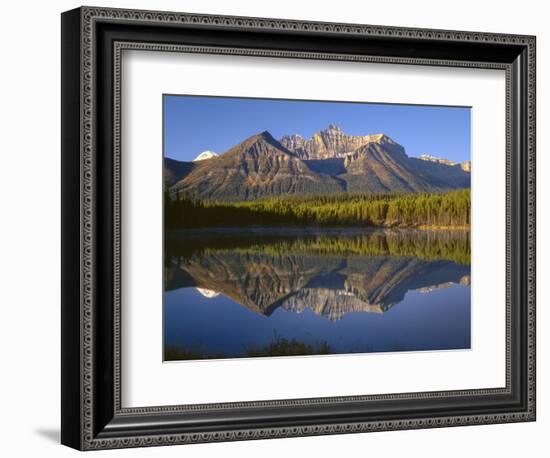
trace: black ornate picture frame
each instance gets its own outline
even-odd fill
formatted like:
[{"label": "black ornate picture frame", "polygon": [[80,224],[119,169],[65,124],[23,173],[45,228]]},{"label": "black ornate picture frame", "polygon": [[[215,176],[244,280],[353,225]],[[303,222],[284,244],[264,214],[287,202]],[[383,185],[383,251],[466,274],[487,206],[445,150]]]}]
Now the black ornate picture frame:
[{"label": "black ornate picture frame", "polygon": [[[62,14],[62,444],[84,450],[362,432],[529,421],[535,419],[535,37],[528,36],[284,20],[82,7]],[[506,71],[506,194],[507,198],[506,231],[506,387],[488,389],[304,399],[126,408],[121,406],[120,213],[120,130],[121,52],[125,49],[348,61],[497,69]]]}]

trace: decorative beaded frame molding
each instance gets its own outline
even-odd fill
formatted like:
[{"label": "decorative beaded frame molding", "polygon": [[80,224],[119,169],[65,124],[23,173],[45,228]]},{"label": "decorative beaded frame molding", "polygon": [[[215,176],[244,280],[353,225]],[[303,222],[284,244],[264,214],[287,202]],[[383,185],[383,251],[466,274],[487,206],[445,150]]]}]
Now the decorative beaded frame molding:
[{"label": "decorative beaded frame molding", "polygon": [[[81,82],[81,157],[81,256],[80,369],[81,375],[80,402],[80,449],[84,450],[253,439],[392,430],[526,421],[535,420],[535,110],[535,38],[530,36],[329,23],[288,20],[222,16],[81,7]],[[94,185],[94,76],[94,23],[98,20],[112,20],[151,24],[203,24],[213,27],[324,32],[375,37],[405,37],[423,40],[435,39],[456,42],[480,42],[523,45],[527,48],[528,70],[527,171],[528,188],[527,203],[528,224],[527,327],[528,350],[527,367],[527,408],[525,412],[482,415],[462,415],[435,418],[327,424],[308,426],[243,429],[201,433],[165,434],[116,438],[95,438],[94,433],[94,367],[93,356],[94,284],[93,257],[95,192]],[[115,305],[114,330],[115,338],[114,375],[115,410],[118,415],[167,413],[244,407],[293,406],[381,399],[418,399],[436,397],[505,393],[510,392],[510,307],[509,280],[511,271],[510,250],[510,162],[511,158],[510,117],[511,92],[509,64],[366,56],[284,51],[145,43],[116,42],[114,53],[114,91],[115,97],[113,135],[114,139],[114,245],[115,273],[113,294]],[[506,299],[506,388],[447,392],[428,392],[384,395],[252,402],[140,408],[122,408],[120,400],[120,186],[120,127],[121,53],[124,49],[194,53],[204,53],[333,60],[500,69],[506,71],[507,136],[506,141],[507,172],[506,261],[507,286]]]},{"label": "decorative beaded frame molding", "polygon": [[[436,397],[465,396],[476,394],[487,394],[510,393],[511,374],[510,367],[510,298],[507,296],[506,313],[506,384],[504,388],[390,394],[355,396],[328,397],[309,399],[301,399],[212,404],[196,404],[142,408],[121,408],[121,338],[120,334],[121,316],[120,287],[120,202],[121,176],[120,161],[122,153],[121,137],[120,133],[121,119],[122,51],[131,50],[201,54],[233,55],[259,57],[312,59],[377,63],[421,65],[444,65],[458,67],[502,70],[506,72],[507,85],[509,85],[509,70],[506,65],[469,62],[459,63],[441,60],[415,59],[402,59],[353,55],[346,55],[302,52],[261,50],[241,48],[226,48],[156,44],[124,41],[126,42],[115,42],[114,63],[114,150],[115,172],[113,178],[115,182],[115,241],[116,276],[115,287],[115,405],[119,414],[138,413],[179,412],[198,410],[244,407],[294,406],[315,403],[319,404],[346,401],[361,401],[391,399],[408,399]],[[507,169],[510,170],[511,151],[508,144],[506,153]],[[509,260],[510,237],[506,237],[507,257]],[[510,88],[507,87],[506,104],[510,104]],[[507,209],[507,228],[510,228],[509,209]],[[507,207],[510,200],[507,195]],[[507,124],[511,120],[507,116]],[[507,184],[511,180],[508,175]]]}]

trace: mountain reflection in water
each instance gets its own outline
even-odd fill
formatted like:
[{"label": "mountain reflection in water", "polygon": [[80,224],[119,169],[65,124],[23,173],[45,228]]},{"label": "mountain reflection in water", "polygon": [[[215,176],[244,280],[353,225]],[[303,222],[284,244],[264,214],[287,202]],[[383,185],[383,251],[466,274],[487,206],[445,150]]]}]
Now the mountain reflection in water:
[{"label": "mountain reflection in water", "polygon": [[424,231],[405,229],[379,230],[252,230],[237,230],[188,231],[167,233],[165,276],[165,360],[281,355],[470,348],[470,244],[468,231]]}]

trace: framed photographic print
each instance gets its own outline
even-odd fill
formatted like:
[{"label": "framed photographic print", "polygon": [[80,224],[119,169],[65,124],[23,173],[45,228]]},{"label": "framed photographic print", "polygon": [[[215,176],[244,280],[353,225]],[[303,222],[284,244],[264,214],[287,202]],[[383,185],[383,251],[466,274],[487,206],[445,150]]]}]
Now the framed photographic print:
[{"label": "framed photographic print", "polygon": [[82,7],[62,14],[62,443],[81,450],[528,421],[535,420],[535,37],[526,36]]}]

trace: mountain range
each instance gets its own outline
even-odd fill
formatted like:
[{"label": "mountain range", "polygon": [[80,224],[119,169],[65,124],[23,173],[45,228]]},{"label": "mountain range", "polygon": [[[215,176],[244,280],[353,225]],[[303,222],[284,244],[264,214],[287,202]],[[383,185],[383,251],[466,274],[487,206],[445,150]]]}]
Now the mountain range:
[{"label": "mountain range", "polygon": [[188,195],[202,199],[231,201],[248,200],[288,194],[310,194],[340,192],[435,192],[470,187],[470,161],[460,164],[425,154],[417,158],[407,156],[404,148],[385,134],[358,136],[347,135],[337,125],[329,125],[326,129],[315,134],[309,140],[297,135],[285,135],[278,141],[267,131],[251,136],[219,156],[209,151],[201,154],[192,163],[165,158],[165,181],[172,195]]}]

